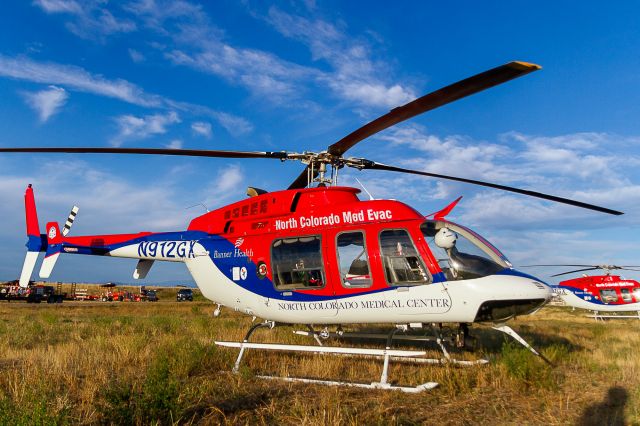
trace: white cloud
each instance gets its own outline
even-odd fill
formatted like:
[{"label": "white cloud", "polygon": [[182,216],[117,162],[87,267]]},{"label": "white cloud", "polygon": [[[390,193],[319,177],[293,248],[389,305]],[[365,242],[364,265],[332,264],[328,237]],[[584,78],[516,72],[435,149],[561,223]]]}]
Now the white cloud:
[{"label": "white cloud", "polygon": [[171,109],[176,109],[198,115],[208,116],[217,121],[233,135],[249,133],[254,127],[245,119],[225,112],[214,110],[204,106],[182,102],[178,102],[155,94],[146,93],[143,89],[134,84],[122,79],[109,80],[100,75],[92,74],[82,68],[76,66],[37,62],[25,57],[10,58],[0,54],[0,76],[38,83],[65,86],[74,90],[117,99],[121,101],[144,107]]},{"label": "white cloud", "polygon": [[[225,79],[233,84],[241,84],[254,93],[270,96],[270,100],[278,102],[293,96],[297,98],[300,87],[300,81],[306,81],[320,74],[317,71],[291,62],[285,61],[270,53],[249,49],[238,49],[214,39],[195,40],[196,45],[201,51],[197,53],[189,53],[183,50],[176,49],[166,54],[166,58],[175,64],[187,66],[209,74],[213,74]],[[194,45],[190,44],[188,49],[192,49]]]},{"label": "white cloud", "polygon": [[408,93],[399,85],[394,85],[389,87],[379,83],[373,83],[341,79],[342,80],[330,81],[330,86],[340,93],[345,99],[361,103],[366,105],[388,107],[393,107],[402,105],[413,99],[413,95]]},{"label": "white cloud", "polygon": [[165,146],[166,148],[171,149],[182,149],[183,145],[183,144],[182,140],[176,139],[174,139],[166,145]]},{"label": "white cloud", "polygon": [[[0,279],[15,279],[19,274],[24,255],[25,230],[24,225],[24,204],[23,195],[27,183],[32,183],[34,187],[41,229],[47,221],[56,220],[64,222],[72,205],[80,205],[80,212],[71,231],[71,236],[152,231],[156,232],[185,230],[194,213],[184,207],[193,204],[193,193],[175,185],[175,176],[168,177],[162,172],[147,185],[141,185],[139,180],[129,181],[108,170],[96,168],[83,161],[46,161],[25,159],[0,166],[0,197],[4,200],[0,205],[0,215],[3,219],[3,253],[5,261],[0,267]],[[132,282],[131,275],[136,261],[121,259],[107,259],[90,256],[65,256],[58,262],[52,280],[124,281]],[[182,264],[167,270],[164,265],[155,265],[149,277],[154,282],[170,279],[190,280]],[[16,170],[16,162],[22,166],[29,163],[28,173]]]},{"label": "white cloud", "polygon": [[314,60],[327,62],[334,71],[326,71],[323,65],[314,68],[300,65],[267,51],[231,45],[224,31],[215,26],[201,6],[186,1],[174,2],[162,2],[147,0],[127,5],[123,8],[141,21],[146,28],[152,29],[161,36],[170,38],[175,48],[165,53],[165,57],[175,64],[186,66],[205,73],[216,75],[232,84],[237,84],[247,88],[252,94],[267,96],[270,101],[284,104],[288,99],[300,99],[309,86],[316,85],[331,89],[334,95],[348,101],[367,106],[384,107],[397,106],[416,97],[411,90],[398,84],[390,84],[385,81],[389,72],[386,61],[372,61],[371,49],[361,40],[348,34],[330,23],[320,20],[310,20],[283,12],[272,7],[265,19],[277,31],[288,37],[300,41],[309,46]]},{"label": "white cloud", "polygon": [[203,136],[207,138],[210,138],[212,134],[212,128],[210,123],[204,122],[196,122],[192,123],[191,128],[193,132],[199,135]]},{"label": "white cloud", "polygon": [[[271,7],[263,19],[277,31],[308,46],[314,60],[325,62],[315,67],[303,66],[268,51],[234,45],[228,41],[225,31],[215,26],[202,6],[188,1],[172,1],[140,0],[121,5],[98,0],[70,1],[39,0],[36,4],[47,13],[63,13],[67,15],[67,28],[81,37],[91,38],[93,34],[98,38],[142,28],[152,30],[156,36],[170,39],[173,49],[164,52],[165,58],[174,63],[218,76],[230,83],[247,88],[253,94],[268,98],[271,102],[285,104],[292,99],[299,100],[310,87],[317,86],[329,89],[334,96],[359,106],[388,108],[405,103],[415,97],[412,90],[400,84],[389,83],[390,70],[387,59],[374,60],[371,48],[364,35],[353,36],[337,25],[320,19],[308,19]],[[145,56],[140,52],[129,50],[133,61],[139,61]],[[150,45],[167,45],[150,39]],[[306,11],[314,10],[316,6],[306,5]]]},{"label": "white cloud", "polygon": [[144,107],[161,107],[165,102],[162,97],[145,93],[141,88],[127,81],[119,79],[109,80],[100,75],[93,75],[81,68],[76,66],[37,62],[25,57],[12,58],[0,55],[0,76],[39,83],[61,85],[80,91],[113,98]]},{"label": "white cloud", "polygon": [[118,127],[118,134],[110,140],[114,146],[119,146],[128,141],[144,139],[154,135],[163,134],[167,132],[167,127],[173,124],[179,123],[181,120],[176,112],[171,111],[166,114],[160,114],[148,115],[143,117],[139,117],[131,115],[124,115],[116,118],[116,123]]},{"label": "white cloud", "polygon": [[240,135],[249,133],[253,130],[253,126],[246,119],[230,114],[218,111],[213,113],[212,116],[218,120],[221,126],[227,130],[230,134],[235,135]]},{"label": "white cloud", "polygon": [[206,186],[206,190],[201,194],[205,205],[209,208],[219,208],[232,199],[237,199],[237,194],[242,193],[244,186],[245,176],[240,166],[233,164],[218,171],[215,178]]},{"label": "white cloud", "polygon": [[102,41],[107,36],[119,33],[128,33],[137,30],[136,24],[130,19],[115,16],[107,7],[108,3],[101,0],[85,0],[81,1],[67,0],[37,0],[33,3],[39,7],[46,13],[51,14],[60,13],[69,15],[70,19],[66,24],[67,29],[78,36],[87,39],[97,39]]},{"label": "white cloud", "polygon": [[137,50],[130,48],[128,50],[129,55],[133,62],[138,63],[144,62],[146,58],[145,57],[142,53]]},{"label": "white cloud", "polygon": [[324,73],[318,78],[326,84],[338,95],[347,100],[369,106],[382,107],[396,107],[416,98],[412,90],[397,84],[389,84],[382,81],[389,73],[388,67],[385,62],[373,60],[370,47],[359,37],[353,37],[333,24],[319,19],[313,20],[283,12],[275,7],[270,7],[266,20],[279,32],[287,37],[300,41],[309,47],[314,60],[323,60],[329,63],[333,68],[332,72]]},{"label": "white cloud", "polygon": [[47,13],[60,13],[81,14],[83,11],[82,7],[77,1],[71,0],[37,0],[33,2]]},{"label": "white cloud", "polygon": [[[435,200],[451,200],[460,194],[465,196],[455,213],[464,223],[514,230],[537,229],[576,229],[586,226],[599,229],[615,226],[636,226],[640,224],[640,184],[636,183],[640,177],[636,171],[640,158],[632,154],[627,155],[624,161],[625,167],[611,167],[619,162],[619,152],[637,143],[637,138],[597,133],[579,133],[550,137],[532,136],[512,132],[501,136],[494,142],[480,141],[460,136],[440,136],[429,134],[423,127],[415,125],[401,125],[377,135],[375,139],[387,142],[386,146],[378,141],[375,151],[364,146],[362,155],[374,160],[418,170],[491,182],[545,193],[623,211],[626,215],[618,217],[511,193],[443,180],[429,179],[391,173],[368,174],[362,178],[372,192],[404,200],[425,212],[438,210],[432,207]],[[343,178],[350,175],[344,172]]]},{"label": "white cloud", "polygon": [[43,123],[47,121],[50,117],[57,113],[66,102],[68,98],[68,93],[62,88],[50,85],[48,89],[37,92],[25,92],[24,95],[27,103],[38,113],[40,122]]}]

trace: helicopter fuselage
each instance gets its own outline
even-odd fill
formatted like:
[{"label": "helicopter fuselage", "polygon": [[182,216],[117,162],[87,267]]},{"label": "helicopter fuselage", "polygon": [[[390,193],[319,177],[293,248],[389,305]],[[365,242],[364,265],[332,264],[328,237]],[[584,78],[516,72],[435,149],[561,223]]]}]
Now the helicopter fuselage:
[{"label": "helicopter fuselage", "polygon": [[581,277],[563,281],[553,288],[555,295],[561,299],[566,305],[578,308],[603,312],[640,312],[640,283],[634,280],[625,279],[618,275],[595,275]]},{"label": "helicopter fuselage", "polygon": [[[344,187],[323,187],[282,191],[255,196],[205,214],[193,220],[187,231],[181,232],[81,237],[67,237],[61,243],[61,252],[135,258],[143,260],[184,262],[204,296],[215,302],[246,314],[286,323],[325,324],[387,322],[392,323],[473,322],[487,321],[498,322],[536,310],[550,298],[551,289],[538,279],[514,270],[501,253],[473,231],[442,219],[429,220],[406,204],[392,200],[360,201],[357,189]],[[457,231],[462,241],[455,252],[438,251],[432,240],[435,232],[441,227],[449,227]]]}]

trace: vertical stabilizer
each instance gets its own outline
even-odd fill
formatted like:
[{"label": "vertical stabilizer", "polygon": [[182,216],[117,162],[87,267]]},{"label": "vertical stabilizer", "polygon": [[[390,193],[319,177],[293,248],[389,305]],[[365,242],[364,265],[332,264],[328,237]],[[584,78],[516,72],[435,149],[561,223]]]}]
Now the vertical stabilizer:
[{"label": "vertical stabilizer", "polygon": [[24,195],[25,203],[26,228],[27,234],[27,251],[20,278],[19,283],[21,287],[25,288],[27,287],[38,257],[38,253],[46,250],[46,244],[44,239],[40,232],[34,195],[32,185],[29,184]]}]

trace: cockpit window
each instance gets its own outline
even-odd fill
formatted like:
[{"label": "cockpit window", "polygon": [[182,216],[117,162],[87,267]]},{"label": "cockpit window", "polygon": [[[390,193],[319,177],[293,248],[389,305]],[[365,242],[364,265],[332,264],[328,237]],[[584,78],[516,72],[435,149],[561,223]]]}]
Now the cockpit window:
[{"label": "cockpit window", "polygon": [[421,229],[430,248],[440,267],[448,280],[457,280],[478,278],[494,274],[511,266],[507,259],[494,247],[483,238],[470,230],[450,222],[438,221],[426,221],[421,225]]},{"label": "cockpit window", "polygon": [[432,278],[419,255],[407,231],[403,229],[388,229],[380,232],[380,245],[383,264],[387,281],[391,286],[400,286],[426,284],[432,282]]},{"label": "cockpit window", "polygon": [[370,287],[372,283],[364,235],[363,231],[348,231],[338,235],[336,240],[337,246],[338,263],[342,282],[344,287]]},{"label": "cockpit window", "polygon": [[317,235],[294,237],[274,240],[272,247],[272,260],[274,283],[277,290],[282,290],[318,288],[324,287],[324,271],[322,257],[322,250],[321,237]]},{"label": "cockpit window", "polygon": [[619,298],[617,293],[616,290],[612,289],[602,289],[604,290],[600,290],[600,295],[602,302],[606,304],[613,303],[617,303]]}]

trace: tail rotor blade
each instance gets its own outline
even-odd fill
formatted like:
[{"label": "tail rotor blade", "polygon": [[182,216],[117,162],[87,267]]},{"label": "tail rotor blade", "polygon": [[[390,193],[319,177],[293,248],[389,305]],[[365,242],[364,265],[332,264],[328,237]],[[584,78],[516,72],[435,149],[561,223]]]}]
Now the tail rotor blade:
[{"label": "tail rotor blade", "polygon": [[76,216],[79,210],[79,207],[74,205],[63,228],[62,232],[63,236],[67,236],[72,226]]}]

